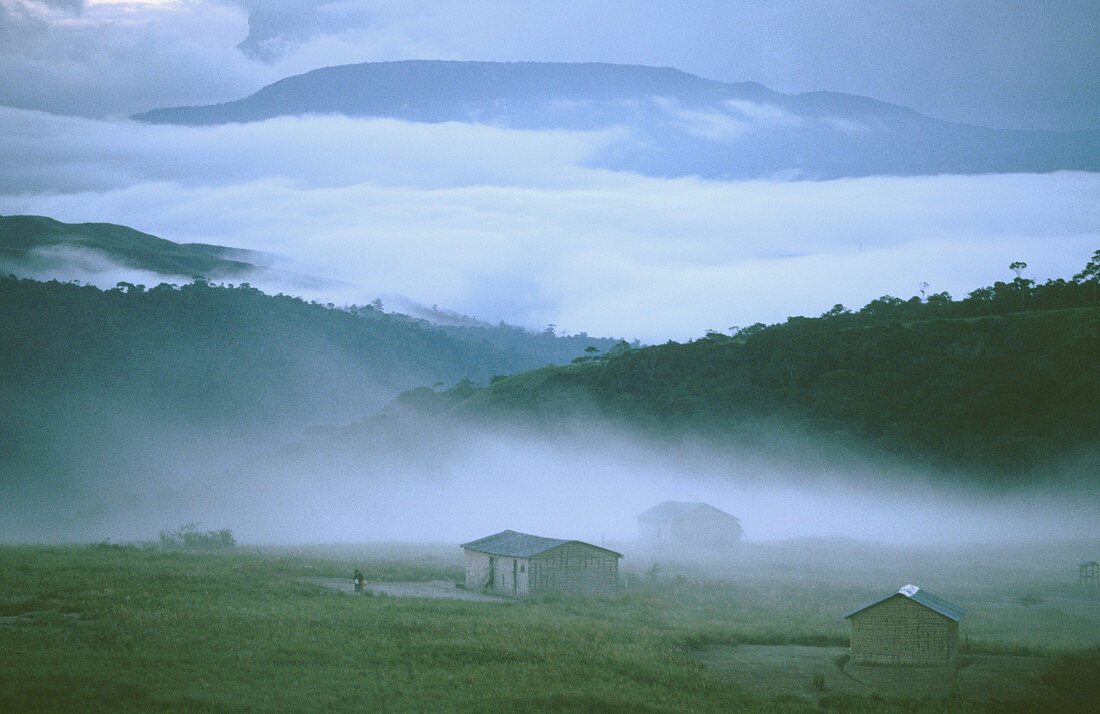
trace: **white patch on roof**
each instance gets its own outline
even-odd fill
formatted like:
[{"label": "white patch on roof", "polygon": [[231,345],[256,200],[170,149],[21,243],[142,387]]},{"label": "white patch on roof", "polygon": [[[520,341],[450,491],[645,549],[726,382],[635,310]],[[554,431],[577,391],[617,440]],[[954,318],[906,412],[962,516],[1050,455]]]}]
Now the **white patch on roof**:
[{"label": "white patch on roof", "polygon": [[912,584],[908,584],[900,588],[898,592],[910,598],[914,596],[920,589],[918,586]]}]

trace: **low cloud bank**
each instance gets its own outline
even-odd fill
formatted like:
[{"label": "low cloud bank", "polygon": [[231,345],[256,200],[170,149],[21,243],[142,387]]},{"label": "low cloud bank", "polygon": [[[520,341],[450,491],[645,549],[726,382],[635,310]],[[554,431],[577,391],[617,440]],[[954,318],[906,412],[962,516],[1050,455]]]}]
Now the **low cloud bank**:
[{"label": "low cloud bank", "polygon": [[423,125],[384,120],[315,117],[206,128],[171,127],[56,117],[34,112],[0,110],[0,123],[10,140],[0,144],[0,214],[43,214],[67,222],[102,221],[124,224],[178,242],[205,242],[275,253],[285,258],[274,268],[349,284],[347,288],[310,292],[289,284],[286,291],[328,301],[365,302],[389,292],[493,321],[642,339],[651,342],[698,337],[706,331],[823,313],[838,302],[855,308],[885,294],[908,298],[928,282],[927,292],[949,291],[956,299],[981,286],[1013,278],[1009,262],[1027,261],[1026,277],[1042,280],[1073,275],[1100,244],[1100,175],[1083,173],[849,179],[823,182],[746,181],[736,182],[652,178],[583,168],[583,161],[615,136],[600,132],[527,132],[458,124]]},{"label": "low cloud bank", "polygon": [[235,442],[230,434],[165,433],[134,423],[135,437],[112,444],[114,466],[106,475],[94,476],[95,464],[67,490],[55,487],[50,495],[26,493],[21,509],[9,502],[0,514],[8,540],[150,540],[161,530],[195,521],[210,529],[229,528],[245,543],[282,543],[394,541],[462,542],[504,529],[628,545],[637,538],[635,515],[665,500],[703,501],[739,517],[750,541],[803,537],[843,537],[894,544],[1029,541],[1100,537],[1093,522],[1097,499],[1066,489],[1027,489],[995,496],[953,483],[950,479],[932,480],[915,468],[850,454],[826,454],[794,436],[776,431],[755,449],[720,448],[703,442],[657,443],[593,422],[556,435],[501,431],[414,429],[385,433],[385,450],[320,434],[275,445]]}]

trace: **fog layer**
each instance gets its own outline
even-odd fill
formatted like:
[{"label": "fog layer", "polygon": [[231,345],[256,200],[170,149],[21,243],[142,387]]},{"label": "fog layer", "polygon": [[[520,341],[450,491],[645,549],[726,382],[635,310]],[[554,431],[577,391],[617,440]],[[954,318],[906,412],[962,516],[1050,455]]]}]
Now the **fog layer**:
[{"label": "fog layer", "polygon": [[824,182],[668,180],[583,168],[585,159],[615,138],[614,132],[513,131],[481,126],[315,117],[206,128],[170,127],[69,118],[0,109],[0,125],[10,140],[0,144],[0,214],[33,213],[68,222],[116,222],[178,242],[205,242],[280,254],[286,260],[275,268],[348,283],[351,287],[314,294],[299,284],[286,287],[296,295],[363,303],[388,292],[486,319],[541,329],[552,322],[561,329],[658,341],[698,337],[706,330],[822,313],[838,302],[854,308],[885,294],[908,297],[923,289],[960,297],[979,286],[1014,277],[1007,265],[1019,259],[1029,263],[1025,277],[1040,280],[1074,274],[1100,242],[1100,176],[1084,173],[850,179]]},{"label": "fog layer", "polygon": [[[912,467],[824,447],[779,427],[753,436],[756,447],[719,446],[700,441],[658,442],[605,426],[584,423],[538,435],[527,429],[454,428],[417,422],[370,431],[319,431],[262,442],[237,440],[233,434],[161,429],[117,413],[97,419],[96,434],[71,433],[89,445],[106,433],[114,435],[103,460],[84,458],[67,482],[45,479],[25,493],[12,493],[0,515],[5,539],[22,541],[151,539],[160,531],[194,521],[209,529],[229,528],[243,541],[256,543],[355,542],[380,541],[462,542],[505,529],[623,545],[637,539],[635,515],[665,500],[704,501],[741,518],[749,540],[801,537],[847,537],[887,543],[1028,541],[1049,538],[1097,538],[1095,498],[1049,489],[1026,489],[995,495],[955,485],[941,474],[936,481]],[[1050,476],[1065,476],[1057,471],[1073,465],[1052,465]]]}]

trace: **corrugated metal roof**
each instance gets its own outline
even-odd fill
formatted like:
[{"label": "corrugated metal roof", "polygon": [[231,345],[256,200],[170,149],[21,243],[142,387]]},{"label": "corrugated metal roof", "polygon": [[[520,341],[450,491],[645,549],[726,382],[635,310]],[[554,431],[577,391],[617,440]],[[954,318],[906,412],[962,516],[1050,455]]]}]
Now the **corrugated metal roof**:
[{"label": "corrugated metal roof", "polygon": [[701,512],[709,511],[734,520],[740,519],[705,503],[699,502],[689,502],[667,501],[657,505],[638,515],[637,518],[643,520],[653,520],[664,521],[673,520]]},{"label": "corrugated metal roof", "polygon": [[954,621],[958,621],[965,615],[967,611],[912,584],[907,584],[897,591],[875,601],[856,609],[844,616],[845,619],[894,597],[901,595],[910,599]]},{"label": "corrugated metal roof", "polygon": [[612,554],[618,557],[622,557],[621,553],[580,541],[564,539],[558,539],[532,535],[510,530],[506,530],[496,534],[463,544],[462,548],[494,555],[509,557],[530,557],[569,543],[576,543],[598,549]]}]

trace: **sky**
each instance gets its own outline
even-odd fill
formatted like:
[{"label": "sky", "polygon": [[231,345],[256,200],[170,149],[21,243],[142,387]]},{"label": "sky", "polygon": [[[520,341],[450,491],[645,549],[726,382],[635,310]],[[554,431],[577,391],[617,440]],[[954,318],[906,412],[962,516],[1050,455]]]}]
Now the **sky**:
[{"label": "sky", "polygon": [[[330,64],[411,58],[588,61],[667,65],[723,81],[753,80],[785,92],[828,90],[859,93],[907,105],[937,117],[1012,128],[1100,128],[1099,14],[1089,2],[691,2],[452,2],[228,0],[0,0],[0,214],[33,213],[69,222],[102,221],[122,224],[178,242],[206,242],[275,253],[278,268],[338,280],[342,286],[305,297],[361,303],[392,294],[496,322],[657,342],[824,312],[839,302],[853,309],[886,294],[907,298],[923,290],[961,297],[978,287],[1015,277],[1007,265],[1022,259],[1030,279],[1069,278],[1100,246],[1100,178],[1095,174],[875,177],[831,181],[662,179],[589,168],[589,159],[620,137],[608,131],[524,131],[451,123],[435,125],[335,117],[281,118],[253,124],[201,128],[141,125],[124,117],[153,107],[234,100],[282,77]],[[111,282],[118,276],[110,271],[87,279]]]}]

